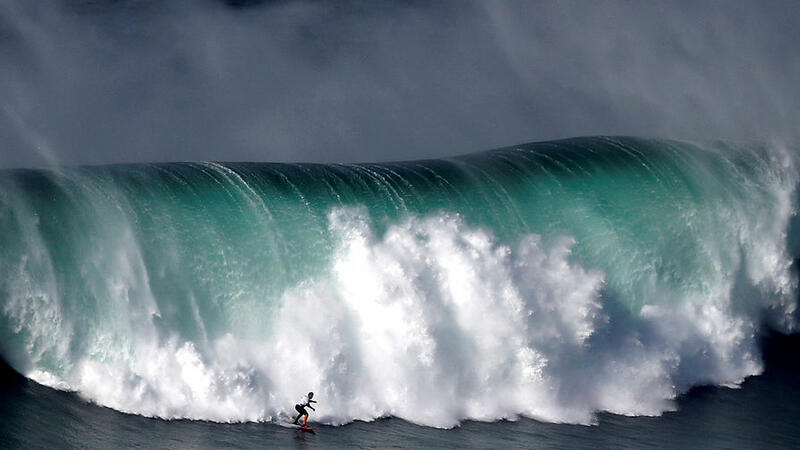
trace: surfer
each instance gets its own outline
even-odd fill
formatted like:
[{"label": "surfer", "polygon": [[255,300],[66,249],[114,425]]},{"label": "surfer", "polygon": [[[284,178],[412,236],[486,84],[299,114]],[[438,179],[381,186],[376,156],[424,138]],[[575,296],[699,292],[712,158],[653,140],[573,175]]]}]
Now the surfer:
[{"label": "surfer", "polygon": [[303,396],[299,403],[295,405],[295,409],[299,413],[294,420],[293,423],[296,424],[300,417],[304,416],[303,425],[305,428],[307,421],[309,414],[304,407],[307,407],[315,411],[311,403],[316,403],[316,401],[312,400],[314,395],[313,392],[309,392],[307,395]]}]

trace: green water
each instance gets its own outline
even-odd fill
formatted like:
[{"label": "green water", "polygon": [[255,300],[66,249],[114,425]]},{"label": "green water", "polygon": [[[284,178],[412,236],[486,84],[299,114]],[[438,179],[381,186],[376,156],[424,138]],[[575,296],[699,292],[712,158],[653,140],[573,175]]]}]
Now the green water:
[{"label": "green water", "polygon": [[[566,239],[570,244],[563,271],[587,270],[602,275],[602,305],[588,334],[598,331],[603,320],[637,325],[683,305],[714,306],[699,313],[707,322],[674,343],[657,344],[658,337],[641,337],[645,345],[687,348],[681,339],[706,342],[699,347],[723,345],[714,355],[725,367],[691,372],[702,365],[679,366],[675,381],[687,386],[708,380],[734,380],[759,369],[749,343],[764,316],[776,323],[788,322],[795,284],[787,245],[797,177],[789,152],[769,146],[597,137],[528,144],[448,159],[376,164],[333,165],[233,163],[183,163],[61,168],[57,170],[8,170],[0,173],[0,304],[0,355],[21,373],[49,373],[39,380],[57,386],[61,381],[78,390],[87,382],[84,363],[128,367],[127,385],[148,374],[141,361],[143,348],[161,348],[169,342],[190,342],[207,368],[221,363],[220,340],[255,343],[275,343],[275,320],[283,313],[285,295],[330,278],[332,269],[360,230],[354,223],[366,223],[376,247],[390,230],[400,230],[422,248],[451,228],[468,255],[470,237],[477,231],[511,259],[489,269],[500,276],[520,264],[519,244],[536,235],[544,252]],[[435,277],[411,289],[422,298],[433,298],[449,286]],[[229,369],[267,378],[245,354]],[[417,281],[408,269],[394,283]],[[548,341],[530,328],[525,339]],[[422,227],[413,220],[433,220]],[[446,348],[450,341],[437,342],[438,348]]]}]

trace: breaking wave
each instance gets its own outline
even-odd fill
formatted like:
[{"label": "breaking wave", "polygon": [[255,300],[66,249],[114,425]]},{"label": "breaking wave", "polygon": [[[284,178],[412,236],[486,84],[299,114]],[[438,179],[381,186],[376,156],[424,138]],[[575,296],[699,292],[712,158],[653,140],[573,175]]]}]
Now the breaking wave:
[{"label": "breaking wave", "polygon": [[145,416],[230,421],[278,421],[292,414],[295,397],[313,389],[320,403],[314,419],[333,424],[391,416],[430,426],[451,427],[466,419],[494,420],[524,416],[555,422],[592,423],[598,410],[628,415],[656,415],[672,408],[675,396],[698,384],[734,385],[762,370],[757,338],[763,324],[785,332],[794,331],[797,281],[792,269],[795,192],[798,179],[793,153],[774,146],[745,146],[599,137],[530,144],[444,160],[354,165],[190,163],[2,171],[0,181],[0,353],[17,371],[42,384],[75,392],[98,404]]}]

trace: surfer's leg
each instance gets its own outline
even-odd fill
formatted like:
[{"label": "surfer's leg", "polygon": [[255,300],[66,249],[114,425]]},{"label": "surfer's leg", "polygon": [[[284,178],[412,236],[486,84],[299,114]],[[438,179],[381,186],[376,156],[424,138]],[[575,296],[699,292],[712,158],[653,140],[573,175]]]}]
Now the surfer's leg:
[{"label": "surfer's leg", "polygon": [[303,407],[298,404],[298,405],[295,406],[296,412],[297,410],[298,414],[294,420],[293,423],[296,424],[300,417],[307,413]]},{"label": "surfer's leg", "polygon": [[303,426],[307,426],[308,413],[307,413],[304,415]]}]

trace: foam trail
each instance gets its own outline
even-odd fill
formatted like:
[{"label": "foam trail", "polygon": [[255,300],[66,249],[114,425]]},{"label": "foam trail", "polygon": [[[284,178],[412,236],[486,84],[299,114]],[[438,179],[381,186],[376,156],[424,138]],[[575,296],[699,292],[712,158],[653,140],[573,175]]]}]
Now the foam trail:
[{"label": "foam trail", "polygon": [[60,171],[8,171],[0,174],[0,354],[19,371],[42,384],[76,391],[91,401],[122,411],[156,417],[235,421],[281,421],[291,414],[298,393],[315,390],[320,402],[315,418],[332,425],[393,415],[428,426],[451,427],[466,419],[493,420],[526,416],[554,422],[593,423],[596,411],[652,416],[673,408],[673,397],[696,384],[734,385],[762,370],[756,340],[762,322],[787,332],[794,329],[796,283],[789,246],[797,180],[793,156],[780,148],[707,145],[628,139],[589,138],[499,150],[452,160],[358,166],[194,164],[65,169]]}]

